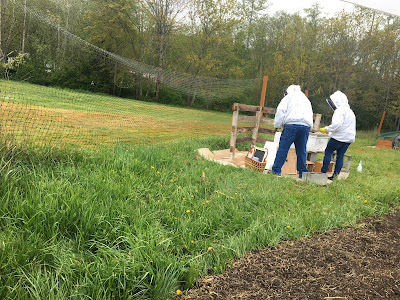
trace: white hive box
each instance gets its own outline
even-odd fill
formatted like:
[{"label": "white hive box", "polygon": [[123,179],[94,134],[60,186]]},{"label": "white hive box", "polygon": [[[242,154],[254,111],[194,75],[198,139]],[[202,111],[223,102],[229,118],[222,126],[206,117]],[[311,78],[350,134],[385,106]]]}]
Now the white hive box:
[{"label": "white hive box", "polygon": [[307,144],[307,152],[324,152],[326,147],[329,140],[329,136],[327,134],[317,133],[310,133]]},{"label": "white hive box", "polygon": [[[326,147],[329,140],[329,136],[327,134],[317,133],[310,133],[307,144],[307,152],[324,152]],[[274,138],[274,143],[276,143],[279,145],[280,138],[281,136],[281,132],[276,132]],[[291,146],[291,148],[294,148],[294,142]]]}]

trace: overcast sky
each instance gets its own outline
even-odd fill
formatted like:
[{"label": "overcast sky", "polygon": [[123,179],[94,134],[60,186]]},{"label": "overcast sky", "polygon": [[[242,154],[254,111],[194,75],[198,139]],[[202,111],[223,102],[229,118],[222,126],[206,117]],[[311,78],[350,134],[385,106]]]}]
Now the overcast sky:
[{"label": "overcast sky", "polygon": [[305,8],[310,8],[314,3],[318,3],[323,9],[324,13],[331,15],[344,9],[350,11],[354,8],[354,4],[347,3],[337,0],[324,0],[326,1],[320,0],[269,0],[270,6],[270,12],[274,13],[280,10],[282,10],[289,13],[293,13],[298,12],[302,13]]},{"label": "overcast sky", "polygon": [[[310,8],[314,3],[318,3],[323,9],[323,12],[328,15],[333,16],[335,12],[340,12],[341,10],[352,11],[354,8],[356,6],[350,3],[338,0],[269,0],[270,6],[270,12],[275,13],[276,11],[283,10],[289,13],[293,13],[298,12],[302,13],[305,8]],[[350,0],[349,1],[365,5],[382,11],[391,13],[400,16],[400,0]]]}]

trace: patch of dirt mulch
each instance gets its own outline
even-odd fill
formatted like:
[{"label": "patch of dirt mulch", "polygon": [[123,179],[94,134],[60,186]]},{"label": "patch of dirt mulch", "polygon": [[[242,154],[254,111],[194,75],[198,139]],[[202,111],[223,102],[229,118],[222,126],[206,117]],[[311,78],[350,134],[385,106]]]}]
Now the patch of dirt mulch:
[{"label": "patch of dirt mulch", "polygon": [[376,217],[365,220],[354,228],[345,228],[333,230],[307,238],[290,241],[284,241],[275,247],[252,251],[234,263],[225,273],[205,277],[198,281],[194,289],[186,291],[178,300],[201,299],[325,299],[400,299],[400,210],[383,217]]}]

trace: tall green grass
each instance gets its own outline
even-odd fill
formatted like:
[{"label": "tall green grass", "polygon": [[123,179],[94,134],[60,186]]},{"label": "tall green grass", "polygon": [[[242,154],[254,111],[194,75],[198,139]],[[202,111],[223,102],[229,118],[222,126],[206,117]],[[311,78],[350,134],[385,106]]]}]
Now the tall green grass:
[{"label": "tall green grass", "polygon": [[[289,178],[279,178],[245,169],[220,165],[199,157],[195,149],[206,147],[213,149],[227,149],[229,140],[223,137],[164,144],[152,148],[119,146],[109,149],[75,151],[50,149],[34,150],[5,147],[1,148],[0,185],[0,299],[167,299],[175,295],[177,289],[184,290],[190,288],[198,277],[213,272],[222,272],[229,261],[252,249],[276,245],[279,241],[307,236],[337,227],[352,225],[362,218],[370,215],[387,213],[400,204],[400,168],[399,151],[369,148],[374,142],[374,133],[361,133],[347,152],[354,157],[349,178],[324,186],[302,182]],[[357,173],[356,168],[359,160],[363,160],[363,173]]]}]

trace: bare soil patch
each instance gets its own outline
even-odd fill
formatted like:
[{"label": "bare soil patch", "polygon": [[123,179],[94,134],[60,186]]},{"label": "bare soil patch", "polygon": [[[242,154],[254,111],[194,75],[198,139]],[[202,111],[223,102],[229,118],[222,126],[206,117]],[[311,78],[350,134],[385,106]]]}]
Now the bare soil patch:
[{"label": "bare soil patch", "polygon": [[333,230],[307,238],[290,241],[284,241],[275,247],[252,251],[235,262],[225,273],[210,276],[200,279],[197,283],[195,288],[184,293],[179,299],[333,299],[400,299],[400,210],[383,217],[374,217],[362,221],[357,226]]}]

